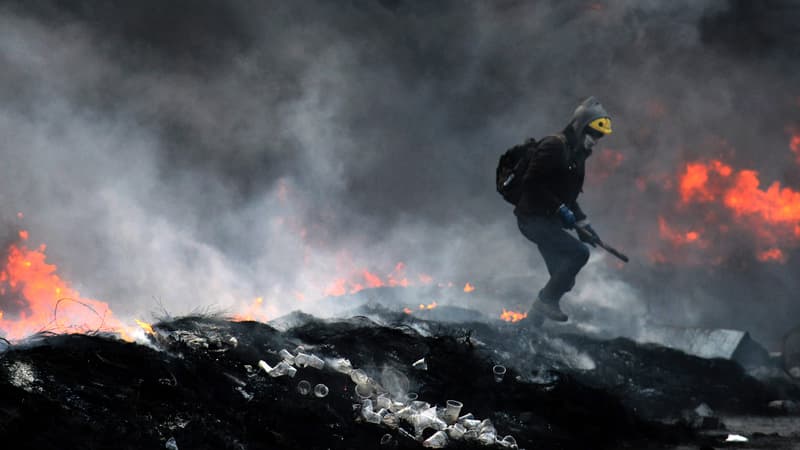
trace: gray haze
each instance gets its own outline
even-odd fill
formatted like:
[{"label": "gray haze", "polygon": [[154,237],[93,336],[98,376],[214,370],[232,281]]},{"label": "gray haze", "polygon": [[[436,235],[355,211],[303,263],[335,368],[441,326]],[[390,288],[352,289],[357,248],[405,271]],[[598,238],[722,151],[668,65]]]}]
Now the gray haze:
[{"label": "gray haze", "polygon": [[[658,180],[677,178],[686,161],[719,157],[736,169],[758,169],[764,186],[775,181],[800,190],[800,170],[788,146],[787,127],[800,126],[800,9],[787,1],[423,1],[275,2],[249,1],[0,1],[0,216],[14,234],[21,210],[33,244],[46,242],[49,261],[86,296],[109,302],[117,315],[127,318],[155,310],[159,301],[174,315],[209,306],[236,310],[261,295],[271,316],[297,308],[325,312],[315,300],[333,280],[367,269],[384,277],[402,260],[410,280],[427,273],[439,282],[477,282],[533,274],[529,298],[488,298],[485,309],[524,308],[546,277],[536,249],[519,234],[510,208],[493,190],[494,169],[500,152],[530,136],[537,137],[560,130],[581,98],[597,95],[613,116],[615,130],[589,162],[589,177],[581,203],[602,236],[630,254],[632,262],[623,268],[597,251],[565,306],[598,305],[612,309],[616,325],[655,322],[745,328],[772,346],[798,317],[798,242],[789,238],[779,244],[790,256],[785,265],[754,261],[755,239],[744,227],[712,246],[723,264],[709,265],[700,248],[682,259],[655,264],[649,255],[670,245],[658,238],[658,215],[680,230],[695,226],[708,208],[677,208],[678,194]],[[621,153],[625,160],[612,172],[600,156],[605,148]],[[719,207],[720,220],[736,220]],[[637,190],[636,178],[650,180]]]}]

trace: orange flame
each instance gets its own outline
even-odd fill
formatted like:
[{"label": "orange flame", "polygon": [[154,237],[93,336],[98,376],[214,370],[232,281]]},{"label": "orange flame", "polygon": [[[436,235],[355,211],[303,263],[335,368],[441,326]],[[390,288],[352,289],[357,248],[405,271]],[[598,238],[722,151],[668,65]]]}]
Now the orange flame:
[{"label": "orange flame", "polygon": [[787,258],[783,251],[777,248],[773,248],[760,252],[756,255],[758,260],[764,262],[768,262],[770,261],[784,263],[787,259]]},{"label": "orange flame", "polygon": [[270,316],[264,309],[264,301],[263,297],[257,297],[239,313],[233,316],[233,321],[258,321],[265,322],[269,320]]},{"label": "orange flame", "polygon": [[[785,261],[787,256],[781,249],[775,248],[775,243],[784,242],[797,246],[800,235],[800,193],[775,181],[765,189],[760,187],[759,173],[754,170],[735,170],[718,160],[713,160],[706,162],[695,162],[687,164],[684,171],[681,175],[679,184],[682,206],[688,206],[694,203],[702,204],[715,203],[723,207],[732,215],[730,223],[714,226],[724,233],[728,231],[730,225],[742,226],[757,237],[757,243],[762,249],[769,246],[770,250],[755,255],[760,261]],[[692,242],[702,245],[707,245],[698,232],[691,232],[684,234],[673,232],[661,218],[659,222],[661,235],[675,244],[684,244]],[[716,215],[712,213],[707,215],[706,222]],[[776,250],[782,252],[777,257]],[[800,138],[796,145],[800,146]]]},{"label": "orange flame", "polygon": [[[384,287],[408,287],[414,284],[405,274],[406,267],[403,262],[399,262],[390,273],[383,278],[380,276],[365,269],[360,270],[357,276],[349,278],[337,278],[328,287],[323,290],[324,295],[331,297],[342,296],[348,294],[354,294],[365,289]],[[422,284],[429,284],[434,280],[430,275],[421,274],[417,276]]]},{"label": "orange flame", "polygon": [[666,221],[663,217],[659,216],[659,233],[662,239],[668,240],[675,245],[684,245],[694,243],[701,247],[704,247],[708,244],[704,241],[700,240],[700,233],[696,231],[688,231],[684,233],[676,231],[668,225]]},{"label": "orange flame", "polygon": [[522,313],[510,310],[503,309],[500,318],[505,321],[514,323],[519,321],[527,317],[528,313]]},{"label": "orange flame", "polygon": [[137,324],[147,333],[153,335],[155,334],[151,324],[141,321],[137,319],[134,319]]},{"label": "orange flame", "polygon": [[464,287],[463,291],[467,293],[473,292],[475,289],[474,285],[473,287],[468,281]]},{"label": "orange flame", "polygon": [[[23,243],[9,245],[5,263],[0,269],[0,333],[10,340],[17,340],[40,331],[49,331],[61,333],[74,332],[86,333],[96,331],[123,331],[126,327],[114,317],[108,305],[101,301],[83,298],[56,274],[57,266],[47,263],[44,243],[35,249],[29,249]],[[24,241],[28,239],[28,233],[24,230],[19,233],[20,240]]]},{"label": "orange flame", "polygon": [[420,310],[430,310],[435,309],[438,305],[436,301],[435,301],[432,303],[427,305],[423,304],[420,304],[419,307]]},{"label": "orange flame", "polygon": [[404,313],[408,314],[412,314],[413,311],[409,308],[407,307],[406,306],[403,310]]}]

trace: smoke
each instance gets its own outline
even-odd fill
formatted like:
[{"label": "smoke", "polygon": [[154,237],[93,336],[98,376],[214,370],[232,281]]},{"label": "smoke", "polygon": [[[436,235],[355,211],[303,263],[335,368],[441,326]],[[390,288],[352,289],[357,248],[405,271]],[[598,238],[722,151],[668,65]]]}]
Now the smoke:
[{"label": "smoke", "polygon": [[[384,275],[404,261],[409,279],[425,273],[441,281],[527,275],[542,281],[545,268],[534,247],[519,234],[509,207],[493,190],[493,172],[500,152],[527,137],[539,137],[562,129],[579,99],[596,94],[613,116],[615,133],[600,146],[625,156],[621,165],[601,178],[599,159],[589,160],[589,180],[580,202],[603,237],[629,253],[634,262],[620,269],[607,257],[594,257],[565,304],[575,309],[588,305],[605,308],[607,324],[626,332],[649,316],[670,323],[748,328],[755,337],[774,342],[795,315],[797,251],[781,266],[752,266],[745,270],[654,265],[648,256],[658,242],[658,215],[675,208],[676,194],[650,181],[639,191],[635,179],[674,176],[686,161],[724,152],[708,143],[725,139],[737,150],[731,155],[738,167],[757,168],[766,180],[799,180],[783,127],[798,122],[797,58],[787,58],[800,47],[791,43],[798,10],[787,2],[706,1],[414,2],[265,2],[159,1],[86,3],[43,1],[6,1],[0,9],[0,149],[0,204],[4,218],[22,211],[33,241],[47,242],[49,257],[83,295],[108,301],[117,315],[139,315],[160,303],[175,315],[208,306],[236,309],[262,296],[270,316],[296,308],[323,313],[314,299],[334,280],[365,269]],[[751,245],[743,238],[725,246],[726,257]],[[690,225],[693,217],[670,217],[670,225]],[[493,298],[496,309],[520,299]]]}]

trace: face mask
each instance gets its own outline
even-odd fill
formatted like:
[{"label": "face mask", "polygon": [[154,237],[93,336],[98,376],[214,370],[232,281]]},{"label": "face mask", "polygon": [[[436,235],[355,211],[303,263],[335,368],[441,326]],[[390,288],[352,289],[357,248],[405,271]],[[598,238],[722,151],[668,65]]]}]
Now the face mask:
[{"label": "face mask", "polygon": [[587,150],[591,150],[596,143],[597,141],[591,136],[587,134],[584,139],[583,147]]}]

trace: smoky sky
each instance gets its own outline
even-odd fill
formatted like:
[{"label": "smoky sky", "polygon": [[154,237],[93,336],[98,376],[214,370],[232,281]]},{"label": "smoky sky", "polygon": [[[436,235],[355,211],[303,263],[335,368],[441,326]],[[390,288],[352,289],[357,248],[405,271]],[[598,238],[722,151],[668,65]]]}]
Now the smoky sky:
[{"label": "smoky sky", "polygon": [[[0,203],[5,223],[30,228],[32,241],[48,244],[48,257],[83,294],[109,302],[120,315],[134,315],[153,308],[154,297],[176,314],[207,305],[229,307],[263,295],[276,313],[306,307],[295,294],[364,268],[385,274],[402,260],[411,274],[426,273],[440,280],[499,280],[511,276],[530,276],[530,298],[488,298],[488,304],[525,307],[547,275],[535,248],[518,233],[511,209],[494,190],[494,171],[500,151],[523,140],[560,131],[581,99],[595,94],[613,117],[615,132],[599,146],[624,154],[624,163],[601,179],[599,159],[589,161],[589,179],[580,202],[603,237],[632,255],[633,262],[620,269],[597,251],[567,302],[617,306],[661,323],[744,328],[773,344],[797,317],[797,250],[784,265],[764,265],[750,260],[753,245],[746,233],[723,245],[725,264],[713,267],[651,263],[646,256],[658,243],[658,216],[670,210],[672,225],[690,225],[698,211],[673,212],[676,194],[653,185],[638,192],[634,180],[642,175],[679,173],[685,161],[721,157],[737,168],[757,169],[763,180],[800,188],[800,169],[787,145],[786,126],[800,126],[798,61],[800,9],[789,1],[348,1],[50,1],[0,2],[0,150]],[[24,224],[16,223],[17,210],[25,213]]]}]

